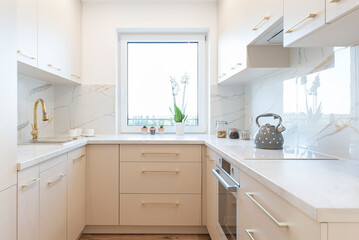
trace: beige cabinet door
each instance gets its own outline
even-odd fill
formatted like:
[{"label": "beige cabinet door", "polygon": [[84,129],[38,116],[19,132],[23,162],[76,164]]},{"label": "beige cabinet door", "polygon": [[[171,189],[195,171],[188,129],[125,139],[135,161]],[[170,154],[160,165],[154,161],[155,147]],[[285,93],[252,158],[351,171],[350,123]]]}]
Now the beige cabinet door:
[{"label": "beige cabinet door", "polygon": [[40,173],[41,182],[40,183],[40,236],[39,240],[67,240],[67,170],[67,161],[63,161],[62,163]]},{"label": "beige cabinet door", "polygon": [[265,34],[269,30],[277,25],[282,21],[283,13],[283,0],[252,0],[247,2],[247,13],[248,13],[246,18],[247,22],[247,43],[250,44]]},{"label": "beige cabinet door", "polygon": [[219,0],[218,3],[218,75],[218,82],[221,82],[232,76],[246,67],[247,61],[246,32],[246,5],[247,1],[243,0]]},{"label": "beige cabinet door", "polygon": [[207,229],[210,235],[212,240],[220,240],[221,238],[217,229],[217,212],[218,214],[217,205],[217,181],[213,174],[212,173],[212,169],[216,168],[215,167],[215,160],[216,154],[212,151],[209,149],[207,149],[206,175],[206,189],[207,211]]},{"label": "beige cabinet door", "polygon": [[86,168],[87,190],[86,219],[86,225],[118,225],[119,219],[119,145],[87,145]]},{"label": "beige cabinet door", "polygon": [[39,239],[39,229],[40,195],[40,180],[39,165],[23,170],[18,173],[18,240],[32,240]]},{"label": "beige cabinet door", "polygon": [[68,153],[68,211],[67,218],[68,216],[67,227],[67,240],[76,240],[82,232],[86,224],[85,222],[86,218],[86,154],[86,147],[82,147],[82,148],[74,150]]},{"label": "beige cabinet door", "polygon": [[297,41],[305,37],[309,34],[318,29],[325,26],[325,1],[319,0],[300,0],[302,1],[294,0],[284,0],[284,33],[283,46],[290,46]]},{"label": "beige cabinet door", "polygon": [[330,23],[353,10],[357,9],[359,6],[359,0],[326,0],[326,23]]},{"label": "beige cabinet door", "polygon": [[68,51],[68,32],[66,23],[67,19],[68,1],[58,0],[54,0],[50,1],[46,0],[38,0],[38,67],[43,70],[64,78],[65,78],[69,75],[66,62]]},{"label": "beige cabinet door", "polygon": [[1,239],[8,240],[16,240],[16,186],[13,186],[5,190],[1,191],[0,192],[0,233]]},{"label": "beige cabinet door", "polygon": [[38,34],[37,27],[37,23],[38,25],[37,18],[37,4],[38,0],[17,0],[17,45],[18,61],[25,63],[32,66],[37,67],[37,32]]}]

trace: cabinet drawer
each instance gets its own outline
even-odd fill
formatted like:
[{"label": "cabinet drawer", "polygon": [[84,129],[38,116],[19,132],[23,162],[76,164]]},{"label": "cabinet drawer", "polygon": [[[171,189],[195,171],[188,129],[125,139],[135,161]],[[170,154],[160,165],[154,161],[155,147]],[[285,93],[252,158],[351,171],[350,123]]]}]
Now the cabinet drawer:
[{"label": "cabinet drawer", "polygon": [[128,162],[122,162],[120,165],[120,193],[201,193],[201,163],[158,163]]},{"label": "cabinet drawer", "polygon": [[39,197],[40,193],[40,188],[39,186],[40,182],[39,169],[39,165],[29,168],[18,173],[18,240],[24,240],[39,239],[39,213],[40,201]]},{"label": "cabinet drawer", "polygon": [[75,163],[81,160],[81,159],[86,157],[86,147],[83,147],[76,149],[68,153],[68,157],[69,161],[73,161],[71,162]]},{"label": "cabinet drawer", "polygon": [[120,145],[120,161],[124,162],[133,161],[140,161],[161,162],[165,161],[174,162],[201,162],[201,145]]},{"label": "cabinet drawer", "polygon": [[[279,240],[299,240],[297,239],[315,240],[320,239],[320,224],[309,217],[291,205],[286,201],[268,189],[251,177],[243,172],[241,172],[241,183],[240,200],[244,202],[261,223]],[[284,226],[279,226],[273,219],[282,224]],[[273,218],[271,220],[270,214]]]},{"label": "cabinet drawer", "polygon": [[150,225],[173,226],[201,226],[201,194],[120,194],[120,225]]},{"label": "cabinet drawer", "polygon": [[263,225],[256,220],[254,216],[243,202],[243,201],[239,200],[240,208],[240,218],[239,235],[239,239],[244,240],[251,240],[253,239],[258,240],[274,240],[273,236],[268,232]]}]

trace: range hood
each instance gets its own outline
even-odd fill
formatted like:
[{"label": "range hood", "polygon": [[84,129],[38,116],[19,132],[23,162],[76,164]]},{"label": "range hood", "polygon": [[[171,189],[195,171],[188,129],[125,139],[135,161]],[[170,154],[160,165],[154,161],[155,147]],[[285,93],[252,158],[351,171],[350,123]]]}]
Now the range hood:
[{"label": "range hood", "polygon": [[266,33],[256,41],[255,42],[253,45],[283,45],[283,23],[282,21]]}]

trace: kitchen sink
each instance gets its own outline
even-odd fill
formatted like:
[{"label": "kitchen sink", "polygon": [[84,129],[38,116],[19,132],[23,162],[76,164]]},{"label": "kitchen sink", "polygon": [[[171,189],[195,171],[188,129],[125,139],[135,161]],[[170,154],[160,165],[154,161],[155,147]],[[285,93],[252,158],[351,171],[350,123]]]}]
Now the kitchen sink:
[{"label": "kitchen sink", "polygon": [[22,145],[37,144],[65,144],[70,142],[74,140],[73,138],[64,136],[55,136],[53,137],[43,137],[36,140],[28,140],[18,143],[18,145]]}]

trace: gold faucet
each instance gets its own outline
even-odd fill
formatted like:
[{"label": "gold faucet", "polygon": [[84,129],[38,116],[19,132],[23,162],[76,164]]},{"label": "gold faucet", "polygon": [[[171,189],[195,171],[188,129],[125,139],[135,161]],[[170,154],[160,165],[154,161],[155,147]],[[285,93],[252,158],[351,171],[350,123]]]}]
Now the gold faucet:
[{"label": "gold faucet", "polygon": [[32,126],[32,131],[31,133],[33,137],[32,138],[33,140],[37,140],[38,138],[37,118],[37,107],[39,102],[41,102],[42,106],[43,121],[48,121],[48,116],[47,116],[45,104],[43,99],[39,98],[40,99],[37,99],[34,105],[34,124]]}]

